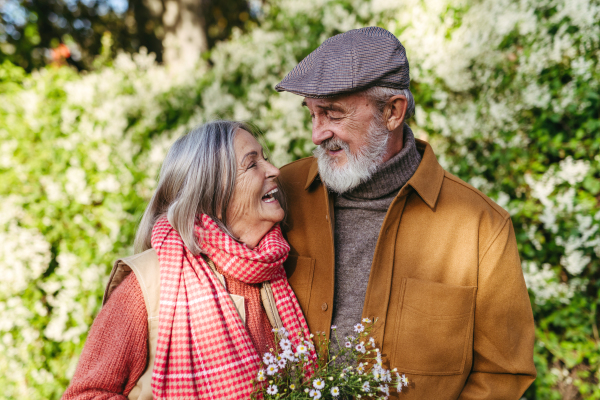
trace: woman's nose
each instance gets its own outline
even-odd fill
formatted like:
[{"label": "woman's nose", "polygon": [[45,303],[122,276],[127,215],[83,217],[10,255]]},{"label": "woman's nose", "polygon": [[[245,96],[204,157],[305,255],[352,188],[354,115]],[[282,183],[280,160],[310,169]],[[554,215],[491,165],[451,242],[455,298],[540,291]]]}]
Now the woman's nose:
[{"label": "woman's nose", "polygon": [[266,177],[267,178],[276,178],[278,177],[280,173],[279,169],[271,164],[272,163],[267,162]]}]

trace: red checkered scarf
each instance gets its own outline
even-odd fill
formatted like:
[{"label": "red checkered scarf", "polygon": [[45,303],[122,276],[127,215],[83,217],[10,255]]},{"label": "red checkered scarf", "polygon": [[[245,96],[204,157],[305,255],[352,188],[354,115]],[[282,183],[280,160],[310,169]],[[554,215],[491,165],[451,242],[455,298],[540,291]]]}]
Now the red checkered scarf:
[{"label": "red checkered scarf", "polygon": [[[152,246],[157,252],[160,265],[160,303],[158,341],[152,380],[153,398],[158,399],[247,399],[252,391],[251,381],[257,374],[260,358],[242,321],[230,297],[202,257],[193,255],[186,246],[178,233],[164,217],[155,224],[152,234]],[[308,328],[296,298],[288,282],[282,265],[290,249],[278,226],[270,230],[252,251],[223,232],[209,216],[201,215],[202,228],[196,223],[196,233],[200,239],[202,250],[226,273],[246,283],[257,283],[270,280],[277,309],[285,328],[291,333],[290,338],[299,342],[297,332],[303,331],[308,332]]]}]

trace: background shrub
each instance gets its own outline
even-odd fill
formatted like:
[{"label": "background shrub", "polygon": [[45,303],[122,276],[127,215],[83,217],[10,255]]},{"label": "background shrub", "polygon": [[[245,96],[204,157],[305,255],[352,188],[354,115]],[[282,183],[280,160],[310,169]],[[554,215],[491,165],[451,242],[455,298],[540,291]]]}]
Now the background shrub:
[{"label": "background shrub", "polygon": [[95,71],[80,74],[69,68],[47,68],[29,74],[7,62],[0,69],[0,276],[0,398],[58,399],[72,376],[90,324],[97,313],[111,262],[118,256],[129,254],[136,225],[152,192],[160,163],[173,140],[195,125],[218,117],[251,120],[263,129],[277,165],[311,154],[310,121],[297,96],[273,91],[273,86],[304,57],[329,36],[358,27],[377,24],[395,33],[405,45],[411,65],[412,87],[419,107],[411,125],[418,136],[430,141],[444,167],[489,195],[512,214],[537,326],[536,361],[539,377],[525,397],[544,399],[600,399],[598,316],[600,239],[599,72],[599,1],[533,0],[453,0],[388,2],[276,0],[265,6],[259,26],[247,33],[235,32],[230,40],[219,44],[194,69],[183,71],[157,65],[149,54],[120,55]]}]

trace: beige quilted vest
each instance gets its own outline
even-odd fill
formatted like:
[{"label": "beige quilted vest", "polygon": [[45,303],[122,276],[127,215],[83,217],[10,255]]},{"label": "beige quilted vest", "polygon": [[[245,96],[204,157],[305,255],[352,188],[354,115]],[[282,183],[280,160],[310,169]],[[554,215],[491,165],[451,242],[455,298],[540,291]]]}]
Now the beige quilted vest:
[{"label": "beige quilted vest", "polygon": [[[136,276],[142,291],[148,315],[148,353],[146,369],[127,397],[131,400],[152,400],[151,380],[157,345],[160,290],[160,270],[158,258],[153,248],[129,257],[120,259],[115,262],[104,294],[103,305],[107,302],[114,289],[133,271]],[[283,326],[279,315],[277,311],[270,283],[266,281],[261,289],[261,298],[268,317],[273,327],[279,328]],[[244,300],[243,296],[230,295],[242,320],[245,324],[245,313]],[[213,271],[225,287],[225,281],[222,275],[217,272],[210,261]]]}]

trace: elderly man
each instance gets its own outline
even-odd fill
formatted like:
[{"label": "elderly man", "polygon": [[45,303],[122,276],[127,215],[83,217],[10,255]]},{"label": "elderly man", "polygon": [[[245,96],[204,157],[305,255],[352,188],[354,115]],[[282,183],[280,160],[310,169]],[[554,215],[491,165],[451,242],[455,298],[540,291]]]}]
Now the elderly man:
[{"label": "elderly man", "polygon": [[371,27],[350,31],[328,39],[294,68],[275,88],[302,96],[312,118],[312,141],[318,146],[312,157],[299,160],[282,168],[280,178],[290,204],[286,235],[293,249],[285,268],[312,331],[331,333],[331,325],[337,325],[338,338],[352,334],[352,326],[364,318],[379,318],[374,335],[391,367],[405,373],[412,383],[397,396],[408,399],[519,399],[536,376],[533,360],[534,325],[530,303],[521,268],[513,227],[508,213],[479,191],[442,169],[430,145],[415,138],[405,121],[414,113],[414,101],[409,88],[409,67],[404,48],[395,36],[382,28]]}]

